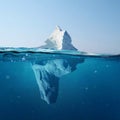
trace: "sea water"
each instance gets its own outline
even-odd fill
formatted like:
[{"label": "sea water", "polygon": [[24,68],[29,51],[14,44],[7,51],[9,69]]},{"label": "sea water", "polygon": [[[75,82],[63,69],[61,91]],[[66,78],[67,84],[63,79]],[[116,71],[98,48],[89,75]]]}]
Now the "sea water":
[{"label": "sea water", "polygon": [[[54,53],[44,52],[36,52],[38,53],[27,51],[29,52],[19,51],[10,51],[2,50],[0,54],[0,120],[120,120],[120,55],[115,56],[103,55],[87,55],[65,54],[53,52]],[[34,63],[34,61],[43,61],[43,62],[47,59],[51,60],[58,59],[67,59],[72,58],[80,60],[84,58],[84,62],[81,62],[76,65],[76,69],[72,72],[61,77],[59,81],[59,88],[57,100],[54,104],[48,104],[43,100],[41,98],[38,86],[36,80],[35,76],[31,67],[30,63]],[[74,61],[72,61],[74,65]]]}]

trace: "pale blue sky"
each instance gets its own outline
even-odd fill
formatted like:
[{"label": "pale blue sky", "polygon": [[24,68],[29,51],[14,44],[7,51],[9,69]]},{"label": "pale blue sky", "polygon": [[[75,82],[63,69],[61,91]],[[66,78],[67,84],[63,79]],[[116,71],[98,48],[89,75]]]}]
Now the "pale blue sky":
[{"label": "pale blue sky", "polygon": [[56,25],[60,25],[62,29],[66,29],[70,34],[73,40],[74,45],[78,48],[83,51],[93,52],[106,53],[120,53],[120,0],[0,0],[0,46],[29,46],[27,47],[36,46],[40,46],[51,33],[54,29]]}]

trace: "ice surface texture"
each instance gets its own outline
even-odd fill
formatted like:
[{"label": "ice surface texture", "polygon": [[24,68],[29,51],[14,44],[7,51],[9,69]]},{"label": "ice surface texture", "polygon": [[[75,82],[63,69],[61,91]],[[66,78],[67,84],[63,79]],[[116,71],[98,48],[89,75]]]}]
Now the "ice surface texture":
[{"label": "ice surface texture", "polygon": [[62,50],[77,50],[72,44],[72,40],[70,36],[67,31],[63,30],[58,26],[56,26],[56,28],[52,34],[50,36],[45,42],[46,44],[45,45],[40,47],[40,48],[47,49]]}]

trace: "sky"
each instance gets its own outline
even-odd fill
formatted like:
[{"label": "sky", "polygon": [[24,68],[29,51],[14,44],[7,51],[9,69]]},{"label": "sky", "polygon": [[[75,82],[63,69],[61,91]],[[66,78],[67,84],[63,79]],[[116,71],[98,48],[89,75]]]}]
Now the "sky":
[{"label": "sky", "polygon": [[56,25],[59,25],[63,30],[67,30],[69,34],[70,34],[73,41],[73,43],[79,50],[88,52],[101,53],[120,53],[120,0],[0,0],[0,47],[8,46],[17,47],[23,46],[24,47],[35,47],[43,45],[45,40],[46,40],[53,31],[54,30]]}]

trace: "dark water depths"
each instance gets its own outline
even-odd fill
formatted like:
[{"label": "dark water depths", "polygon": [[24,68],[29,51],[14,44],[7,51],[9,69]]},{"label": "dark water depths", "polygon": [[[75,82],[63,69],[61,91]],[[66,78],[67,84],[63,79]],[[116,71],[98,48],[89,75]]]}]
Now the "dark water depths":
[{"label": "dark water depths", "polygon": [[[24,62],[18,61],[20,62],[15,62],[11,61],[12,57],[8,55],[4,60],[7,58],[9,60],[3,61],[1,58],[0,67],[0,120],[120,120],[120,56],[116,57],[107,58],[95,57],[88,57],[78,56],[85,59],[84,62],[77,65],[77,69],[73,72],[64,76],[60,80],[59,93],[56,104],[48,104],[42,100],[41,100],[39,91],[37,83],[29,62],[28,61]],[[46,58],[44,57],[49,55],[39,54],[41,60]],[[66,56],[57,55],[57,57],[64,57]],[[33,58],[38,59],[33,57],[30,61],[34,61]],[[67,56],[69,58],[74,56]],[[50,55],[48,58],[50,59]],[[55,58],[56,56],[54,56],[54,60]]]}]

